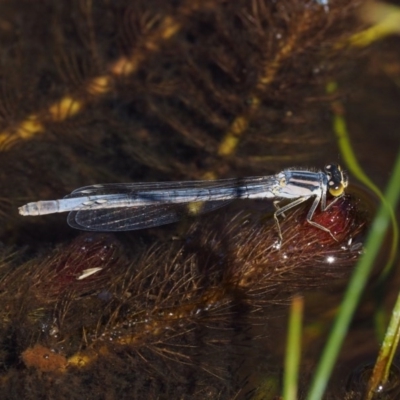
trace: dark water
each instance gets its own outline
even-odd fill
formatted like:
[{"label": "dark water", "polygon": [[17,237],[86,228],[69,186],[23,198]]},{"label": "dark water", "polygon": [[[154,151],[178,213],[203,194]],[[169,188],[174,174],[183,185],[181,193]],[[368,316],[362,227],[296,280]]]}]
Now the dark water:
[{"label": "dark water", "polygon": [[[288,0],[277,5],[266,2],[167,2],[138,0],[115,2],[3,2],[0,6],[0,178],[1,182],[0,215],[1,262],[0,267],[0,355],[2,398],[199,398],[273,398],[280,393],[287,320],[287,306],[292,295],[300,293],[305,295],[305,320],[300,395],[305,394],[334,316],[378,203],[375,197],[350,176],[349,198],[315,218],[338,232],[339,242],[303,223],[309,204],[288,214],[281,227],[287,240],[278,251],[271,204],[252,202],[235,203],[211,215],[154,230],[112,234],[81,233],[68,228],[65,214],[33,218],[19,216],[16,208],[30,201],[60,198],[79,187],[97,183],[202,179],[272,174],[289,167],[322,168],[327,162],[343,162],[332,130],[331,103],[324,89],[327,81],[334,79],[339,83],[338,97],[344,108],[354,151],[367,175],[384,190],[399,147],[400,101],[398,38],[389,38],[365,50],[337,48],[333,45],[359,28],[351,2],[332,2],[328,13],[316,4],[309,7]],[[397,271],[384,286],[367,289],[341,353],[326,398],[359,398],[365,370],[376,357],[379,340],[376,309],[390,310],[398,291],[399,277]],[[228,155],[222,153],[221,145],[238,120],[244,128],[233,133],[239,145]],[[389,250],[385,246],[375,268],[375,277],[384,264]],[[85,280],[76,279],[91,268],[102,268]]]}]

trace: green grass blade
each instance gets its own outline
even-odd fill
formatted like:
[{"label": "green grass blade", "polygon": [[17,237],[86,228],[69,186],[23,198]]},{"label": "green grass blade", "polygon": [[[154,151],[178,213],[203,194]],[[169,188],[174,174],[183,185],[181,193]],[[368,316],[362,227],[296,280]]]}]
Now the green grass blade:
[{"label": "green grass blade", "polygon": [[292,299],[290,314],[288,334],[286,350],[285,365],[285,372],[283,382],[283,400],[297,400],[297,390],[300,358],[301,352],[301,339],[302,321],[304,300],[301,296],[297,296]]}]

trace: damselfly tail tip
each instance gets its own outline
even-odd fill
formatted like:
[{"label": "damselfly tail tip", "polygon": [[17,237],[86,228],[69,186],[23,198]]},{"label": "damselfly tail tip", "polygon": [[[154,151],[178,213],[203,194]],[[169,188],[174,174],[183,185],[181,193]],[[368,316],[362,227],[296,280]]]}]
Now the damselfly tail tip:
[{"label": "damselfly tail tip", "polygon": [[40,215],[39,209],[37,205],[37,203],[28,203],[18,208],[19,212],[20,215],[25,216],[33,216]]},{"label": "damselfly tail tip", "polygon": [[[19,207],[19,214],[25,216],[35,216],[51,214],[55,213],[60,212],[59,205],[59,201],[55,200],[48,200],[44,201],[41,201],[28,203],[23,206]],[[62,211],[68,211],[67,209]]]},{"label": "damselfly tail tip", "polygon": [[18,208],[18,210],[20,215],[24,216],[28,215],[27,206],[28,205],[25,205]]}]

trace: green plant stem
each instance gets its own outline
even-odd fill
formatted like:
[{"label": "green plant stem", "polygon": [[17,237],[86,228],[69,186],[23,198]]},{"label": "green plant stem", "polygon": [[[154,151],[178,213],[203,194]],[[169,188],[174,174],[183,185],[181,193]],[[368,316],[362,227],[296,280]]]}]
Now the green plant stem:
[{"label": "green plant stem", "polygon": [[289,322],[288,338],[287,341],[285,363],[285,372],[283,386],[283,400],[297,400],[297,390],[299,366],[301,350],[301,337],[302,321],[304,300],[301,296],[297,296],[292,299]]},{"label": "green plant stem", "polygon": [[[332,102],[333,120],[333,129],[335,133],[340,151],[348,169],[358,180],[375,193],[383,205],[387,206],[391,221],[393,231],[392,236],[392,243],[390,252],[387,263],[381,275],[380,280],[383,281],[387,276],[390,271],[395,259],[397,251],[397,246],[399,239],[399,230],[396,218],[392,207],[387,202],[381,191],[370,179],[365,173],[359,163],[352,147],[345,118],[345,111],[343,105],[338,101]],[[333,81],[328,84],[326,90],[328,94],[336,93],[338,85]]]},{"label": "green plant stem", "polygon": [[396,303],[393,309],[391,319],[383,342],[368,385],[366,400],[371,400],[379,386],[387,383],[389,377],[391,365],[399,343],[400,335],[400,293],[397,298]]}]

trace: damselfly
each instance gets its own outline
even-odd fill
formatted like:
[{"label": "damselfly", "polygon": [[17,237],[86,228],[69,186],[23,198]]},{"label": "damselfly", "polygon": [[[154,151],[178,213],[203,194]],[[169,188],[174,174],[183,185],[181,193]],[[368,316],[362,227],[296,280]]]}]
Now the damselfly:
[{"label": "damselfly", "polygon": [[[123,231],[149,228],[175,222],[190,214],[195,215],[214,210],[235,199],[274,199],[275,212],[274,216],[281,241],[282,237],[278,216],[284,216],[285,212],[313,197],[315,197],[306,217],[308,223],[334,236],[329,229],[311,220],[319,204],[324,212],[339,198],[343,195],[349,179],[337,164],[325,165],[324,171],[318,171],[287,169],[275,175],[268,176],[224,179],[212,181],[198,181],[100,184],[79,188],[63,199],[29,203],[19,208],[19,214],[26,216],[33,216],[64,212],[69,212],[68,223],[73,228],[94,231]],[[281,199],[293,199],[293,201],[281,207],[278,206]],[[327,205],[328,191],[335,198]]]}]

